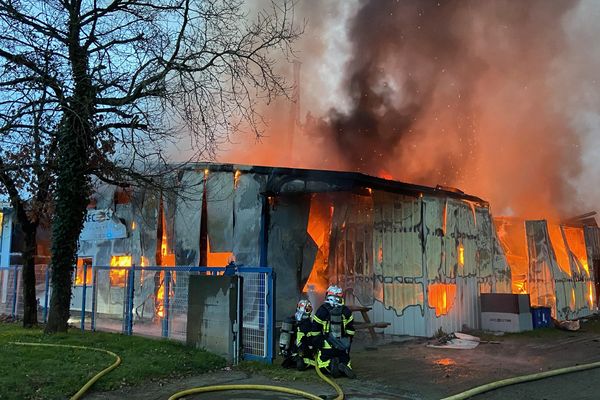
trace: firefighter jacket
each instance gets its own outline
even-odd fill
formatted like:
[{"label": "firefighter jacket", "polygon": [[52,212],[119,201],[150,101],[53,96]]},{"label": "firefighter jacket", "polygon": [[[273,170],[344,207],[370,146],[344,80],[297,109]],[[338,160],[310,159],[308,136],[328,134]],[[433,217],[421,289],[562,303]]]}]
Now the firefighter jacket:
[{"label": "firefighter jacket", "polygon": [[310,334],[313,338],[315,346],[324,349],[328,349],[338,347],[338,343],[350,343],[355,333],[353,325],[353,317],[352,313],[348,307],[344,305],[334,307],[327,303],[323,303],[313,316],[312,329]]},{"label": "firefighter jacket", "polygon": [[296,323],[296,346],[299,352],[302,353],[308,350],[312,345],[310,333],[312,330],[312,323],[310,318],[306,318],[301,320]]}]

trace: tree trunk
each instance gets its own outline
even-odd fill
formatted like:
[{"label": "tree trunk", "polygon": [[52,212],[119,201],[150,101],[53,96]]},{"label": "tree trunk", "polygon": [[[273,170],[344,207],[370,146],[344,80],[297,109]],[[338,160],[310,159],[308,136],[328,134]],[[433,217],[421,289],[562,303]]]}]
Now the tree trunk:
[{"label": "tree trunk", "polygon": [[23,280],[23,300],[24,304],[23,325],[26,329],[34,326],[38,324],[37,315],[38,306],[36,296],[35,257],[37,253],[37,224],[32,224],[23,224],[24,242],[24,250],[22,254],[23,260],[22,278]]},{"label": "tree trunk", "polygon": [[89,156],[94,145],[92,122],[94,111],[96,93],[90,75],[88,65],[88,55],[85,48],[80,45],[81,22],[80,17],[81,2],[74,2],[69,5],[70,9],[68,49],[75,87],[68,105],[62,109],[64,115],[58,138],[57,173],[54,217],[52,225],[52,295],[48,323],[46,327],[46,333],[62,332],[67,330],[70,308],[73,270],[76,264],[78,240],[83,225],[90,192],[89,167]]},{"label": "tree trunk", "polygon": [[89,196],[89,181],[86,171],[87,155],[84,136],[86,134],[81,120],[74,115],[68,115],[60,134],[60,149],[58,157],[58,166],[55,211],[52,227],[52,295],[50,305],[50,311],[46,328],[46,333],[63,332],[67,330],[70,313],[70,306],[73,270],[76,264],[78,241],[83,224]]}]

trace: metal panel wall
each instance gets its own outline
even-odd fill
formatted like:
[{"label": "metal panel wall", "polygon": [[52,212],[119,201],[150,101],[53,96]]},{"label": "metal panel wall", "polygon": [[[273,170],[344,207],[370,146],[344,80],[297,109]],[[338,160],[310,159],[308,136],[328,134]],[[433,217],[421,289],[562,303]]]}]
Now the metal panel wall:
[{"label": "metal panel wall", "polygon": [[282,320],[295,312],[296,302],[300,295],[300,280],[303,258],[303,250],[307,235],[307,226],[310,203],[308,196],[283,196],[276,199],[270,210],[268,238],[268,265],[272,267],[277,275],[277,309],[277,320]]},{"label": "metal panel wall", "polygon": [[[589,315],[597,310],[594,299],[593,288],[593,271],[589,274],[582,267],[574,252],[575,243],[568,244],[566,231],[570,229],[580,229],[554,225],[549,226],[546,221],[527,221],[526,225],[529,251],[530,267],[530,287],[531,301],[533,305],[543,305],[552,308],[552,315],[556,318],[561,320],[577,318]],[[554,230],[553,234],[548,233],[550,229]]]},{"label": "metal panel wall", "polygon": [[240,173],[235,189],[234,198],[234,204],[233,251],[237,262],[246,265],[259,265],[260,261],[260,227],[262,215],[262,201],[261,192],[265,189],[266,179],[264,176],[251,173]]},{"label": "metal panel wall", "polygon": [[420,198],[411,197],[376,191],[373,193],[374,211],[374,229],[373,251],[382,274],[377,278],[383,289],[383,307],[391,312],[383,312],[384,321],[392,323],[387,329],[385,333],[419,335],[424,334],[425,296],[425,280],[423,266],[422,246],[420,236],[422,227],[421,206]]},{"label": "metal panel wall", "polygon": [[[479,328],[479,294],[481,283],[492,280],[492,273],[488,259],[484,257],[484,270],[481,269],[482,256],[489,252],[491,239],[489,238],[490,230],[486,228],[482,215],[487,209],[477,210],[473,204],[456,200],[424,197],[423,201],[424,205],[426,245],[425,262],[428,277],[427,294],[427,336],[432,336],[440,330],[448,333],[462,329],[464,325],[473,328]],[[479,210],[481,226],[476,225]],[[479,235],[485,235],[487,230],[487,239],[480,238]],[[441,287],[441,291],[435,291],[435,286]]]},{"label": "metal panel wall", "polygon": [[591,266],[594,259],[600,259],[600,228],[596,227],[585,227],[584,230],[585,237],[588,256],[589,261]]},{"label": "metal panel wall", "polygon": [[234,204],[234,174],[227,172],[211,172],[208,176],[206,181],[207,221],[207,231],[211,252],[233,252],[233,235],[234,223],[233,218],[234,214],[233,210]]},{"label": "metal panel wall", "polygon": [[200,242],[201,218],[204,184],[204,175],[202,172],[190,171],[185,171],[182,176],[180,182],[180,188],[176,202],[176,206],[174,219],[175,245],[174,249],[176,266],[198,266],[200,255]]}]

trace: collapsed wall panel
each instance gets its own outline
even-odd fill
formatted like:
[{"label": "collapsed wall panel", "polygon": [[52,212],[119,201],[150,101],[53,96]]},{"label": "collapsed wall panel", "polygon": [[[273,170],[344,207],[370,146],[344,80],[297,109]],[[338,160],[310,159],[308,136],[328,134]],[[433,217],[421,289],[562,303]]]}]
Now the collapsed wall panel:
[{"label": "collapsed wall panel", "polygon": [[281,320],[295,312],[296,302],[301,293],[300,280],[302,269],[304,242],[306,242],[308,217],[311,199],[307,196],[281,196],[276,198],[270,208],[268,242],[268,257],[267,264],[277,273],[277,289],[276,293],[277,309],[277,319]]},{"label": "collapsed wall panel", "polygon": [[233,252],[233,235],[234,223],[233,218],[234,214],[233,210],[234,204],[234,174],[230,172],[212,172],[206,177],[207,225],[207,229],[210,251],[216,253]]},{"label": "collapsed wall panel", "polygon": [[488,208],[482,207],[476,207],[477,243],[477,254],[479,285],[480,293],[511,293],[511,287],[512,281],[510,268],[504,257],[499,257],[496,253],[500,245],[498,241],[490,213]]},{"label": "collapsed wall panel", "polygon": [[526,221],[530,261],[530,292],[532,305],[539,305],[551,307],[553,316],[560,320],[577,318],[588,315],[596,310],[595,291],[593,285],[593,277],[586,263],[587,255],[583,253],[584,246],[582,242],[584,238],[582,229],[549,224],[545,221]]},{"label": "collapsed wall panel", "polygon": [[524,220],[516,218],[503,217],[493,218],[498,239],[511,270],[512,282],[512,293],[519,294],[524,294],[529,292],[529,259],[527,243],[527,237]]},{"label": "collapsed wall panel", "polygon": [[135,192],[133,199],[135,230],[139,230],[140,250],[141,259],[139,265],[146,266],[152,266],[156,265],[157,238],[157,231],[159,220],[159,207],[160,197],[158,193],[149,189],[140,189],[139,192]]},{"label": "collapsed wall panel", "polygon": [[[200,237],[202,205],[204,186],[204,177],[203,173],[195,171],[184,171],[180,179],[180,187],[176,201],[174,220],[175,244],[174,248],[175,258],[175,262],[177,266],[198,266],[200,257]],[[167,229],[167,238],[169,237]]]},{"label": "collapsed wall panel", "polygon": [[559,289],[562,295],[556,298],[555,279],[560,277],[561,273],[553,252],[548,235],[545,221],[526,221],[527,245],[530,265],[529,270],[528,289],[532,305],[537,306],[543,306],[552,308],[554,317],[557,317],[556,310],[569,305],[564,303],[564,294],[563,285],[560,285]]},{"label": "collapsed wall panel", "polygon": [[584,233],[588,258],[588,262],[590,267],[590,273],[593,278],[595,290],[594,294],[596,302],[596,309],[598,308],[600,289],[600,228],[596,227],[584,227]]},{"label": "collapsed wall panel", "polygon": [[575,279],[576,293],[575,304],[575,308],[580,315],[582,309],[587,308],[586,315],[591,312],[597,310],[596,301],[596,294],[594,286],[595,277],[594,279],[593,269],[590,265],[586,245],[584,229],[580,227],[561,226],[563,237],[570,256],[570,263]]},{"label": "collapsed wall panel", "polygon": [[261,194],[265,187],[266,178],[261,175],[249,173],[243,173],[237,178],[234,196],[234,201],[233,252],[236,258],[236,262],[250,266],[258,266],[260,263],[260,241],[263,200]]}]

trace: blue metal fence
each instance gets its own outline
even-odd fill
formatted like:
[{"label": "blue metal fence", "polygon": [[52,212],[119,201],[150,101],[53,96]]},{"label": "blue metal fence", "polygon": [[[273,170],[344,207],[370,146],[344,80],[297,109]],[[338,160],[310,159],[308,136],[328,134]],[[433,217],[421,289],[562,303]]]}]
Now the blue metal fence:
[{"label": "blue metal fence", "polygon": [[[187,283],[190,275],[220,275],[226,272],[225,267],[164,267],[160,266],[124,267],[94,266],[92,282],[92,306],[90,310],[85,309],[85,294],[82,295],[80,325],[84,328],[86,312],[90,314],[90,329],[120,331],[128,335],[136,334],[174,339],[182,341],[186,340],[187,302]],[[238,266],[234,272],[243,277],[242,324],[242,342],[244,358],[271,363],[273,359],[274,299],[274,274],[271,268]],[[121,268],[125,274],[125,286],[122,290],[112,287],[106,275]],[[158,292],[162,292],[162,297],[158,297]],[[114,311],[120,307],[122,312]]]},{"label": "blue metal fence", "polygon": [[[226,272],[225,267],[185,267],[139,266],[125,267],[93,266],[91,284],[87,284],[89,270],[83,267],[83,283],[73,287],[73,299],[71,303],[71,322],[83,330],[103,330],[120,332],[127,335],[140,335],[167,338],[182,341],[186,340],[187,306],[187,283],[190,275],[220,275]],[[242,353],[245,359],[271,363],[274,357],[275,275],[270,267],[255,267],[237,266],[234,273],[242,276]],[[22,315],[21,276],[21,266],[12,266],[7,269],[0,269],[0,298],[7,298],[4,303],[0,302],[0,312],[15,317]],[[36,269],[37,281],[36,289],[41,321],[47,322],[51,291],[51,273],[45,265]],[[109,272],[119,270],[124,272],[123,286],[113,286]],[[160,289],[163,293],[162,298],[157,298]],[[227,274],[233,273],[228,269]]]}]

